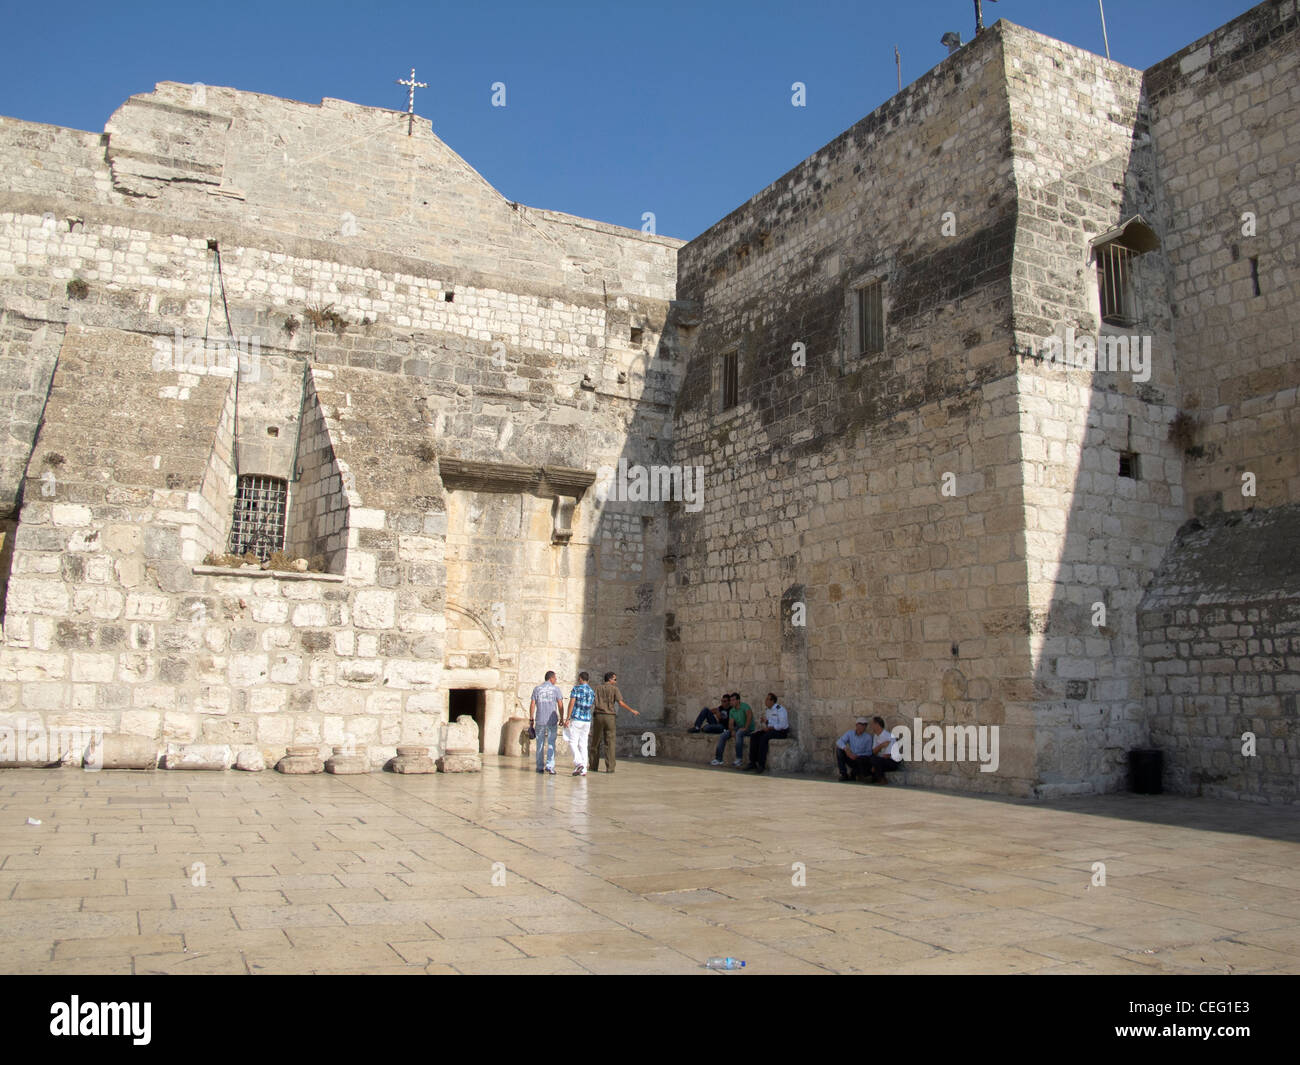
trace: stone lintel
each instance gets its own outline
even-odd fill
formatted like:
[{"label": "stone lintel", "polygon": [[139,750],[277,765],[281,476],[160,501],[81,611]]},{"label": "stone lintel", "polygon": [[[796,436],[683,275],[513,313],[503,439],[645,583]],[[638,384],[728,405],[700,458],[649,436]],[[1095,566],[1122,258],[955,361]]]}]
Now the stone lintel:
[{"label": "stone lintel", "polygon": [[594,472],[576,468],[552,465],[539,466],[467,460],[453,457],[440,457],[439,468],[444,487],[449,491],[460,490],[505,493],[532,494],[548,498],[560,495],[579,499],[596,478]]}]

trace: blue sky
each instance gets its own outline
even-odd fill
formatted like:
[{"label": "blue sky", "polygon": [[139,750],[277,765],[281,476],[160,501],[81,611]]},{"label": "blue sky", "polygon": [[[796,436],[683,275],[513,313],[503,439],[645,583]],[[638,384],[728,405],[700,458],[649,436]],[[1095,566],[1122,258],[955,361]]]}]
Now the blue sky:
[{"label": "blue sky", "polygon": [[[392,3],[318,2],[106,3],[65,0],[56,6],[0,1],[5,60],[0,67],[0,114],[98,132],[124,99],[166,80],[229,86],[315,103],[325,96],[404,111],[407,91],[393,83],[413,66],[430,88],[417,92],[416,109],[445,141],[510,199],[640,229],[643,211],[655,212],[658,232],[690,239],[896,93],[893,45],[900,48],[905,85],[945,57],[939,38],[950,28],[969,41],[975,22],[971,0],[685,2],[458,2]],[[1247,0],[1109,0],[1106,11],[1112,59],[1144,69],[1249,8]],[[1099,53],[1104,51],[1096,0],[985,0],[986,25],[1002,18]],[[791,84],[807,85],[807,107],[791,106]],[[491,106],[493,82],[506,84],[506,107]]]}]

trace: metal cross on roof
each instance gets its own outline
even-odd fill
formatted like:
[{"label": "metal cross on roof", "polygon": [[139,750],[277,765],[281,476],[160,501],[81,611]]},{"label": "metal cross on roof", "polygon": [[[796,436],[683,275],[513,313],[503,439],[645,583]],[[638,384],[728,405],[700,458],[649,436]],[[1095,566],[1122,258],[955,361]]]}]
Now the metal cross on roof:
[{"label": "metal cross on roof", "polygon": [[414,94],[416,88],[428,87],[426,83],[415,81],[415,68],[411,68],[409,79],[397,79],[395,83],[409,87],[408,98],[408,136],[412,135],[414,112]]}]

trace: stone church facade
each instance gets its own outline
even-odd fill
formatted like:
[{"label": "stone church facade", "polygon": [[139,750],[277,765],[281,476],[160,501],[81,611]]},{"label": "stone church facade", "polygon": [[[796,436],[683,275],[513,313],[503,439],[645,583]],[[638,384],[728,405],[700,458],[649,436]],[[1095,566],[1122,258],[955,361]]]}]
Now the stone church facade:
[{"label": "stone church facade", "polygon": [[[721,690],[778,691],[795,721],[781,764],[820,769],[852,716],[998,729],[998,771],[969,760],[925,761],[911,771],[936,786],[1039,797],[1121,789],[1130,748],[1162,748],[1170,790],[1292,802],[1300,769],[1300,425],[1297,15],[1294,0],[1270,0],[1143,73],[1001,21],[690,243],[508,202],[417,118],[328,99],[318,107],[230,89],[165,83],[124,103],[100,135],[0,118],[0,581],[0,717],[9,728],[100,729],[168,746],[220,745],[277,759],[288,746],[365,744],[377,768],[401,745],[442,746],[449,717],[473,713],[491,751],[544,672],[615,671],[640,718],[620,721],[630,740],[653,732],[659,754],[699,759],[706,747],[680,730]],[[1080,337],[1107,350],[1111,363],[1070,359]],[[697,501],[669,476],[701,471]]]}]

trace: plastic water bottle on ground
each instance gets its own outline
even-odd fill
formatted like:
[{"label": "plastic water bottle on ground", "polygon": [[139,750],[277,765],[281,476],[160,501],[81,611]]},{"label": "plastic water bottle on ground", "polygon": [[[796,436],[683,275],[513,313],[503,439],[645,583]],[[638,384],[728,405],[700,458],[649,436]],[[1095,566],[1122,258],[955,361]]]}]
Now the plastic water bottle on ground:
[{"label": "plastic water bottle on ground", "polygon": [[730,957],[710,957],[706,964],[706,968],[717,970],[737,970],[745,967],[746,962]]}]

